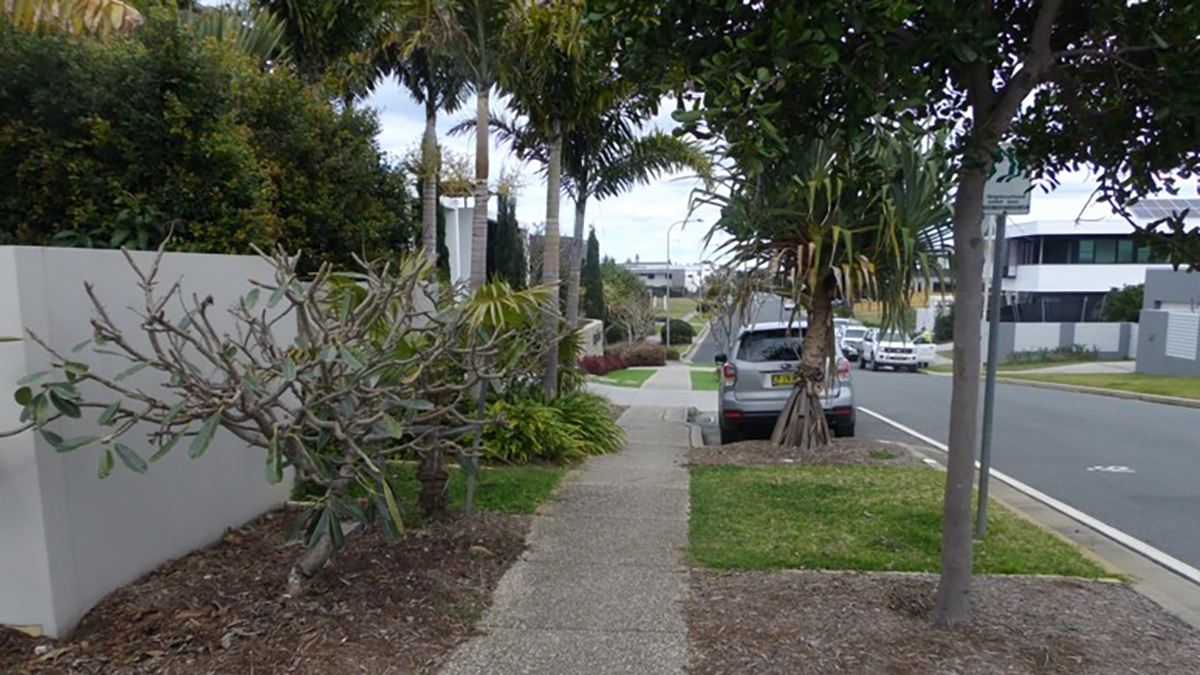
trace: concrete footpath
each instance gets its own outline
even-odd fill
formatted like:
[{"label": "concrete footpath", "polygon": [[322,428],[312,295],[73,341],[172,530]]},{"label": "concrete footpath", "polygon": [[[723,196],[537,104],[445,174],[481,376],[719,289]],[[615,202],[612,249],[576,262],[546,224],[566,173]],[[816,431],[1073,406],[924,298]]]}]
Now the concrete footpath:
[{"label": "concrete footpath", "polygon": [[553,501],[544,506],[534,518],[527,551],[502,578],[495,593],[494,603],[479,625],[486,634],[470,640],[453,652],[443,674],[549,674],[572,673],[683,674],[687,661],[687,634],[681,606],[687,592],[687,573],[683,561],[689,504],[687,471],[682,466],[689,443],[689,430],[680,407],[633,407],[618,420],[628,436],[623,452],[589,459],[583,468],[570,473]]}]

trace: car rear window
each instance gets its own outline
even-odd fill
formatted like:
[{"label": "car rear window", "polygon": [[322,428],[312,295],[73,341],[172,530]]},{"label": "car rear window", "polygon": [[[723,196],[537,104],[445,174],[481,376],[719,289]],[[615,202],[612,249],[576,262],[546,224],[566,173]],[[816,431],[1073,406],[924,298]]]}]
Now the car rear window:
[{"label": "car rear window", "polygon": [[845,331],[845,337],[852,339],[861,339],[868,331],[868,329],[862,328],[846,328]]},{"label": "car rear window", "polygon": [[792,361],[799,359],[802,346],[803,332],[798,329],[781,329],[749,332],[743,336],[739,347],[738,356],[739,360],[751,362]]}]

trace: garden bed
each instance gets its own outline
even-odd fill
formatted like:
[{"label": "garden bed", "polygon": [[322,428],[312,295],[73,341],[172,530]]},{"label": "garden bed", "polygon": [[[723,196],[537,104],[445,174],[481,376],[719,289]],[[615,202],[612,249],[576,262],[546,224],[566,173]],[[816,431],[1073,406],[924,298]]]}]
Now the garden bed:
[{"label": "garden bed", "polygon": [[1060,578],[977,577],[972,588],[973,616],[966,625],[952,629],[933,628],[931,621],[937,578],[926,574],[787,572],[720,572],[693,571],[686,608],[693,675],[741,673],[804,675],[843,673],[888,673],[896,675],[1000,675],[1004,674],[1093,675],[1124,673],[1200,673],[1200,633],[1121,584]]},{"label": "garden bed", "polygon": [[[474,623],[491,602],[491,593],[501,576],[523,551],[528,518],[483,512],[408,531],[402,543],[388,544],[377,530],[348,538],[349,551],[316,576],[309,593],[297,599],[284,598],[285,577],[300,548],[283,542],[288,515],[278,511],[226,534],[218,544],[173,561],[105,598],[84,617],[69,640],[32,639],[0,627],[0,672],[27,673],[291,673],[316,675],[357,672],[434,672],[456,645],[476,633]],[[32,650],[44,644],[51,650],[39,657]]]},{"label": "garden bed", "polygon": [[918,466],[922,465],[921,459],[906,446],[894,442],[847,438],[833,440],[829,445],[809,450],[775,446],[768,440],[751,440],[723,445],[706,446],[693,448],[688,454],[689,463],[693,465],[728,465],[766,466],[784,464]]}]

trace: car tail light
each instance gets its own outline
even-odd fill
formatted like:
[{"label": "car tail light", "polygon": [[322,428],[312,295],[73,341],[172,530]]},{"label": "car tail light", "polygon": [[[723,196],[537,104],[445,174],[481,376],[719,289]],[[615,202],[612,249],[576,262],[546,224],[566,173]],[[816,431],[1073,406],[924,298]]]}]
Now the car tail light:
[{"label": "car tail light", "polygon": [[839,358],[837,367],[838,379],[841,381],[849,380],[851,376],[851,369],[850,362],[844,358]]},{"label": "car tail light", "polygon": [[726,385],[729,386],[736,384],[737,378],[737,374],[736,367],[731,363],[726,363],[722,368],[722,374]]}]

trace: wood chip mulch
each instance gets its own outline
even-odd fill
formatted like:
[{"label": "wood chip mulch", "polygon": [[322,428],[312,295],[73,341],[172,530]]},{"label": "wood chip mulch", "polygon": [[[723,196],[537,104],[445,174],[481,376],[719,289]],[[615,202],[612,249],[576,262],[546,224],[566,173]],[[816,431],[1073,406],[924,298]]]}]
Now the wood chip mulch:
[{"label": "wood chip mulch", "polygon": [[298,675],[423,673],[435,671],[455,646],[475,633],[474,623],[486,608],[497,581],[523,551],[529,518],[488,513],[459,517],[421,529],[410,528],[403,542],[389,545],[376,530],[348,538],[348,548],[314,579],[309,593],[293,600],[283,596],[286,574],[301,549],[282,540],[290,515],[277,511],[229,533],[216,545],[170,562],[141,579],[111,594],[84,617],[68,640],[34,639],[0,627],[0,673],[128,674],[157,673],[294,673]]},{"label": "wood chip mulch", "polygon": [[[906,445],[894,442],[853,438],[834,439],[829,445],[809,450],[774,446],[769,440],[750,440],[724,445],[707,446],[692,448],[688,454],[689,464],[696,465],[734,464],[762,466],[786,464],[907,466],[923,466],[922,460]],[[878,453],[885,450],[892,457],[885,457]]]},{"label": "wood chip mulch", "polygon": [[1200,673],[1200,633],[1122,584],[1061,578],[1013,577],[976,577],[973,587],[973,616],[967,624],[949,630],[931,625],[938,577],[924,574],[785,572],[725,572],[691,571],[692,594],[686,605],[693,675],[745,673],[801,675],[885,673],[891,675],[1088,675],[1133,674],[1192,675]]}]

